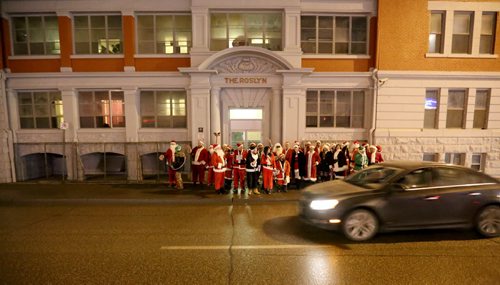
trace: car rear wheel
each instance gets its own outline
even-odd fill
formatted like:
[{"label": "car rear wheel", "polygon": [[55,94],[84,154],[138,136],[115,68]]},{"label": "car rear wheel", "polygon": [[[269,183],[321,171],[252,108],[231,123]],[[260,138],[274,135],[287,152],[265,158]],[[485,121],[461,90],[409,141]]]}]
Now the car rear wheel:
[{"label": "car rear wheel", "polygon": [[370,239],[377,233],[379,225],[377,217],[371,212],[363,209],[359,209],[351,212],[346,216],[342,225],[342,229],[345,236],[349,239],[355,241],[365,241]]},{"label": "car rear wheel", "polygon": [[495,205],[491,205],[484,208],[480,211],[477,217],[476,222],[476,228],[479,233],[484,236],[489,237],[495,237],[500,235],[500,207]]}]

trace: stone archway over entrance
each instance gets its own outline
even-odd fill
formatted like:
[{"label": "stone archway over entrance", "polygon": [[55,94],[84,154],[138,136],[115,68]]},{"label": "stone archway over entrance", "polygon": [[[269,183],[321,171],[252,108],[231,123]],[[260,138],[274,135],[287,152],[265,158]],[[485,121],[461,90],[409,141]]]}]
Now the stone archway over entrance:
[{"label": "stone archway over entrance", "polygon": [[[262,142],[267,143],[269,139],[273,142],[281,142],[284,137],[284,96],[285,80],[294,76],[300,80],[303,73],[309,73],[313,70],[296,69],[285,59],[275,52],[256,47],[236,47],[217,52],[209,57],[197,67],[180,69],[182,73],[187,73],[191,76],[190,95],[190,104],[191,132],[193,144],[199,139],[204,139],[212,143],[234,143],[231,139],[231,131],[230,110],[245,108],[261,109],[263,113],[261,121]],[[295,87],[293,94],[297,93],[299,89]],[[298,86],[296,83],[289,86]],[[294,127],[298,125],[293,121]]]}]

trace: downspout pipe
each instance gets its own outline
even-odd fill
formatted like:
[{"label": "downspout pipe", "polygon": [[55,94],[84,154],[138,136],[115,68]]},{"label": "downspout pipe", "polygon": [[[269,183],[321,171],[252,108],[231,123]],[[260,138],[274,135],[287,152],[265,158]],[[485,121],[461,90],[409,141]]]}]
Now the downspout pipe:
[{"label": "downspout pipe", "polygon": [[372,74],[371,76],[372,80],[373,87],[372,88],[373,92],[372,109],[372,115],[371,126],[369,132],[369,142],[367,142],[371,145],[376,143],[375,142],[374,133],[376,129],[377,110],[378,94],[379,84],[378,69],[375,68],[371,70]]}]

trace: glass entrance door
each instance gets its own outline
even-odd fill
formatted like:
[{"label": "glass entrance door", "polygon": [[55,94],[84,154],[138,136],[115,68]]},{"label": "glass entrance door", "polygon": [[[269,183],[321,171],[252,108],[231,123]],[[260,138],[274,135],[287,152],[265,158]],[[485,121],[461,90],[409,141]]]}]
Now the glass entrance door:
[{"label": "glass entrance door", "polygon": [[243,143],[246,149],[251,142],[258,143],[262,141],[262,109],[230,109],[230,134],[231,132],[230,140],[231,138],[230,144],[234,149],[238,143]]}]

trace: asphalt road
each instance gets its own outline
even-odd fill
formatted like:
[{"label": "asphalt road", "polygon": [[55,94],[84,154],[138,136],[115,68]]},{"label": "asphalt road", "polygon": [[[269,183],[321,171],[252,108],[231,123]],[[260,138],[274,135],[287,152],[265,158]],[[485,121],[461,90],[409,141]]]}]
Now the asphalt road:
[{"label": "asphalt road", "polygon": [[296,204],[292,202],[276,202],[267,204],[209,205],[36,205],[0,206],[0,284],[385,284],[500,284],[500,238],[482,239],[471,231],[425,231],[382,234],[367,243],[352,243],[338,234],[325,231],[303,224],[296,218]]}]

